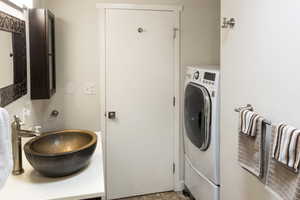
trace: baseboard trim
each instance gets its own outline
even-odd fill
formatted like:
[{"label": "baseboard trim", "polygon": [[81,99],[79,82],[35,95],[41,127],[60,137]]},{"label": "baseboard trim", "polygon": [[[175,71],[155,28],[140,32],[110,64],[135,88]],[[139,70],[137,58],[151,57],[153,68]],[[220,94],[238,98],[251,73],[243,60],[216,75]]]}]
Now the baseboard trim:
[{"label": "baseboard trim", "polygon": [[179,181],[175,184],[174,191],[179,192],[184,190],[185,186],[184,185],[184,181],[182,180],[180,181]]}]

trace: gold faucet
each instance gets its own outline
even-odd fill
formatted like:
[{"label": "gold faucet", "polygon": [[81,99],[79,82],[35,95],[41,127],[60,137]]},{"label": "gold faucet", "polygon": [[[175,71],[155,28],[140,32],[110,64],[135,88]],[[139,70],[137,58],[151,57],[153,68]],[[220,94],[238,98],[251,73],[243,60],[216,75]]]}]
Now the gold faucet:
[{"label": "gold faucet", "polygon": [[37,130],[23,130],[22,131],[21,126],[25,124],[21,121],[19,117],[15,116],[14,115],[14,120],[11,125],[12,131],[12,143],[13,163],[13,169],[12,174],[15,175],[20,175],[24,173],[24,171],[22,163],[22,137],[32,137],[39,136],[39,131]]}]

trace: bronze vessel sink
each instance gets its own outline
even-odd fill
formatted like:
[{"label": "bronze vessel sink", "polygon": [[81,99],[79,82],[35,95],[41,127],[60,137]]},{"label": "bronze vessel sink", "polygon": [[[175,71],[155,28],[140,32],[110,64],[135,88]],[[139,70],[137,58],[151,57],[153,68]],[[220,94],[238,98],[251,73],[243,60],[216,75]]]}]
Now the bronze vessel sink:
[{"label": "bronze vessel sink", "polygon": [[25,144],[24,148],[25,154],[27,159],[33,167],[36,170],[45,176],[52,177],[60,177],[70,175],[78,171],[88,165],[90,159],[95,150],[97,143],[97,136],[94,132],[82,130],[64,130],[62,131],[58,131],[45,133],[37,137],[32,139]]}]

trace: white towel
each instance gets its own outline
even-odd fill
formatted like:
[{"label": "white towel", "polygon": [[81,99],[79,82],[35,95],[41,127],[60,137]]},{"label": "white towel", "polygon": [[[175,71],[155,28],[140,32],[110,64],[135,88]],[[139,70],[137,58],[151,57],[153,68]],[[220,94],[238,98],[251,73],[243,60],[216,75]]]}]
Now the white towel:
[{"label": "white towel", "polygon": [[263,123],[263,119],[261,116],[256,113],[249,110],[243,110],[241,111],[240,112],[240,120],[239,124],[240,132],[246,135],[253,137],[255,137],[257,133],[257,129],[256,128],[259,122],[261,126],[262,121]]},{"label": "white towel", "polygon": [[11,131],[10,120],[8,112],[4,109],[0,107],[0,190],[5,185],[6,181],[10,174],[11,174],[13,165],[12,150],[11,135]]},{"label": "white towel", "polygon": [[275,125],[275,136],[273,141],[272,158],[289,168],[295,172],[298,172],[299,168],[300,156],[298,145],[300,145],[300,130],[288,125],[281,123],[282,124]]}]

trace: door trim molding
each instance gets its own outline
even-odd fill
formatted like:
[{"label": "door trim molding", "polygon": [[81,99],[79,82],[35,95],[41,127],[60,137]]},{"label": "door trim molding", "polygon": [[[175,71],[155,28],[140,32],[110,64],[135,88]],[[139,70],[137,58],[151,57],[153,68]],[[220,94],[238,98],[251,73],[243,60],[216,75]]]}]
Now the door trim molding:
[{"label": "door trim molding", "polygon": [[[181,118],[180,112],[182,108],[180,95],[181,93],[181,51],[180,47],[181,39],[181,25],[180,21],[181,17],[181,13],[183,9],[183,6],[171,5],[160,5],[118,4],[104,4],[98,3],[96,5],[98,16],[98,46],[100,69],[100,79],[99,83],[100,93],[100,103],[101,111],[100,109],[101,118],[100,125],[103,139],[104,157],[104,163],[105,180],[107,180],[106,165],[106,106],[106,28],[105,24],[106,20],[106,11],[110,9],[144,10],[160,11],[164,11],[173,12],[174,14],[175,23],[174,28],[177,32],[176,36],[174,40],[174,90],[175,88],[174,95],[176,99],[176,104],[174,108],[174,141],[173,158],[176,169],[174,174],[174,178],[173,187],[175,191],[181,191],[183,188],[183,181],[181,177],[183,175],[183,171],[181,161],[183,160],[182,155],[183,148],[181,144],[182,143]],[[107,181],[105,181],[105,189],[107,187]],[[171,99],[169,103],[172,103]]]},{"label": "door trim molding", "polygon": [[180,12],[183,10],[183,6],[179,5],[165,5],[147,4],[119,4],[99,3],[95,5],[97,9],[118,9],[137,10],[146,10],[163,11]]}]

